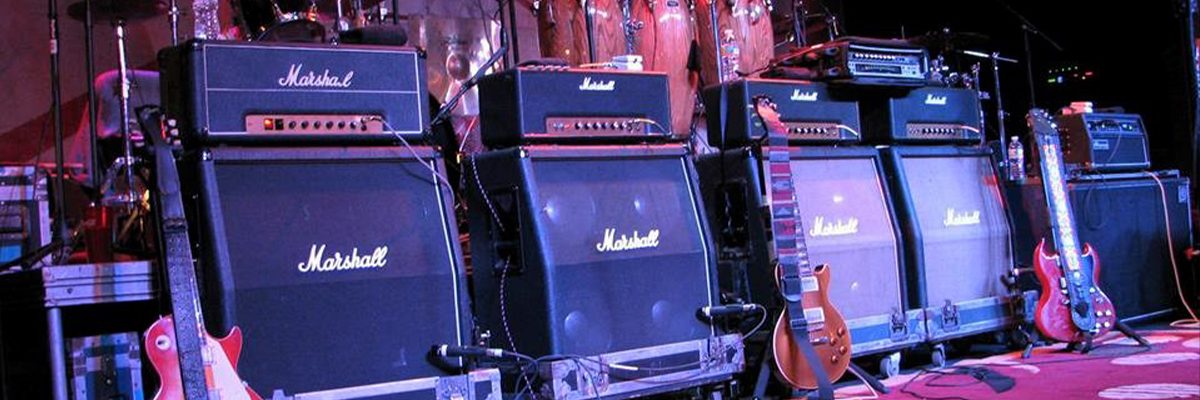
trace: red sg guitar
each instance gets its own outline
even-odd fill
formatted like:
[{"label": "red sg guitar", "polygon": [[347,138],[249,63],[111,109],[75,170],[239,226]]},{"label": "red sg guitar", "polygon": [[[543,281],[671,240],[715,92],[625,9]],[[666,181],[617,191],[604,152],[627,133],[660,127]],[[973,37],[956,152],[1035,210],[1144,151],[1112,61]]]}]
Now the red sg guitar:
[{"label": "red sg guitar", "polygon": [[[851,342],[850,333],[842,316],[829,299],[830,268],[826,265],[811,266],[804,234],[804,229],[796,210],[796,198],[793,187],[787,132],[772,102],[763,97],[756,100],[756,110],[768,133],[767,144],[762,151],[766,161],[765,169],[769,174],[771,221],[775,253],[778,260],[777,283],[781,283],[785,274],[793,274],[800,283],[799,299],[807,326],[807,337],[830,382],[836,382],[848,370],[851,357]],[[797,343],[797,337],[791,326],[787,309],[779,317],[773,335],[773,347],[777,370],[787,383],[800,389],[818,389],[818,378]],[[788,295],[781,284],[780,289],[784,296]]]},{"label": "red sg guitar", "polygon": [[1089,244],[1079,245],[1065,183],[1059,138],[1055,124],[1044,110],[1032,109],[1027,118],[1032,131],[1040,162],[1041,180],[1047,203],[1052,234],[1050,238],[1058,252],[1053,253],[1048,249],[1046,238],[1040,242],[1035,252],[1034,269],[1042,287],[1041,296],[1036,307],[1035,324],[1043,336],[1062,342],[1084,342],[1110,331],[1117,325],[1117,318],[1112,303],[1097,285],[1100,267],[1097,255]]},{"label": "red sg guitar", "polygon": [[[235,372],[242,347],[242,336],[240,330],[235,327],[226,338],[217,339],[205,333],[205,377],[208,384],[208,399],[255,400],[263,399],[246,385]],[[176,345],[174,322],[172,316],[165,316],[156,321],[145,333],[145,350],[162,383],[154,398],[156,400],[185,400]]]}]

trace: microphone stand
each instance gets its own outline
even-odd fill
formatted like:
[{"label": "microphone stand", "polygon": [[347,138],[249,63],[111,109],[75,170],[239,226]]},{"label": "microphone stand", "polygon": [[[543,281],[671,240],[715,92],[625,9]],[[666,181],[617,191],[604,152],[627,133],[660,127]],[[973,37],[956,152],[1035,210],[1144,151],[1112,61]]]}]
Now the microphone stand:
[{"label": "microphone stand", "polygon": [[1027,82],[1029,86],[1030,104],[1030,108],[1037,108],[1035,93],[1035,84],[1031,43],[1029,38],[1030,34],[1040,37],[1060,53],[1064,49],[1054,40],[1039,29],[1022,14],[1014,9],[1005,0],[995,0],[1012,15],[1018,19],[1021,24],[1026,65],[1027,78]]},{"label": "microphone stand", "polygon": [[[59,243],[68,243],[69,231],[65,213],[64,196],[64,181],[65,177],[64,156],[64,147],[60,69],[58,7],[56,0],[48,0],[49,37],[51,92],[51,109],[54,133],[55,151],[55,176],[53,180],[54,210],[54,236]],[[55,387],[57,396],[59,387]],[[61,396],[66,396],[65,391]]]},{"label": "microphone stand", "polygon": [[805,9],[803,0],[793,0],[792,8],[793,16],[793,20],[794,40],[798,48],[802,48],[807,47],[808,43],[806,35],[807,28],[806,24],[807,14]]}]

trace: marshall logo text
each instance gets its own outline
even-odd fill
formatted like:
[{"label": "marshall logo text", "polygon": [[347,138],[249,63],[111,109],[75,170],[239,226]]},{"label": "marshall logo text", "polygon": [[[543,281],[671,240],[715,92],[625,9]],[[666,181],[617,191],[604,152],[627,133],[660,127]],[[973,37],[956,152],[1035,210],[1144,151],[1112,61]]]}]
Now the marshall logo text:
[{"label": "marshall logo text", "polygon": [[387,263],[388,246],[377,247],[369,254],[360,255],[357,247],[353,248],[350,253],[344,255],[338,251],[325,258],[326,244],[319,245],[313,244],[307,262],[299,263],[298,270],[303,273],[316,272],[328,272],[358,269],[383,268]]},{"label": "marshall logo text", "polygon": [[603,81],[593,81],[591,77],[585,77],[583,81],[579,86],[579,90],[584,91],[611,91],[615,90],[615,80]]},{"label": "marshall logo text", "polygon": [[850,235],[858,233],[859,220],[852,217],[846,220],[837,219],[837,221],[827,222],[823,216],[817,216],[814,221],[813,225],[809,232],[809,237],[824,237]]},{"label": "marshall logo text", "polygon": [[340,77],[335,75],[330,75],[329,69],[325,69],[319,76],[311,70],[306,73],[303,69],[303,64],[292,64],[286,76],[277,80],[278,85],[282,87],[309,88],[349,88],[355,73],[351,71]]},{"label": "marshall logo text", "polygon": [[981,222],[981,212],[977,210],[976,211],[962,212],[957,212],[952,208],[946,209],[946,216],[943,222],[945,227],[979,225]]},{"label": "marshall logo text", "polygon": [[622,234],[619,239],[616,236],[616,230],[612,228],[605,229],[603,241],[597,243],[595,247],[599,252],[615,252],[658,247],[660,231],[657,229],[652,229],[644,236],[640,236],[638,231],[634,230],[631,236]]},{"label": "marshall logo text", "polygon": [[795,101],[799,101],[814,102],[818,100],[818,93],[814,91],[815,92],[801,92],[800,89],[794,89],[790,98],[791,100]]},{"label": "marshall logo text", "polygon": [[946,105],[948,100],[946,96],[936,96],[932,94],[928,94],[924,102],[925,104],[930,105],[935,105],[942,106]]}]

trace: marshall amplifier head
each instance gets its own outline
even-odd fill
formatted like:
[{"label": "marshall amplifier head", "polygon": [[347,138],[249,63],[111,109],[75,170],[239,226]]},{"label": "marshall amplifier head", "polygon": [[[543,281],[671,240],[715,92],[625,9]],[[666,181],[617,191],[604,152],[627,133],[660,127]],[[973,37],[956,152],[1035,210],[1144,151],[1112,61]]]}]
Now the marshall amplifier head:
[{"label": "marshall amplifier head", "polygon": [[937,87],[923,87],[902,93],[862,90],[856,91],[854,96],[860,98],[859,104],[862,108],[864,132],[867,140],[874,144],[906,143],[911,144],[968,144],[977,145],[983,142],[980,102],[977,91],[968,89]]},{"label": "marshall amplifier head", "polygon": [[395,142],[397,134],[409,140],[419,140],[429,118],[424,53],[410,48],[352,45],[336,46],[286,43],[234,42],[193,40],[181,45],[163,50],[159,55],[164,103],[168,116],[176,120],[185,142],[342,142],[346,141]]},{"label": "marshall amplifier head", "polygon": [[[857,103],[850,101],[839,101],[832,99],[825,84],[799,81],[753,79],[741,79],[708,88],[702,93],[708,120],[709,143],[718,148],[735,148],[762,139],[766,132],[754,110],[754,98],[763,95],[770,97],[778,107],[779,114],[788,131],[790,142],[797,144],[828,144],[851,143],[859,141],[860,126]],[[724,130],[721,125],[721,112],[725,113]]]},{"label": "marshall amplifier head", "polygon": [[476,315],[482,328],[491,331],[494,345],[536,356],[555,354],[597,355],[705,339],[714,334],[713,327],[695,317],[698,309],[715,303],[714,255],[696,188],[695,174],[685,148],[675,144],[645,146],[531,146],[491,151],[462,162],[467,170],[470,203],[471,250]]},{"label": "marshall amplifier head", "polygon": [[1107,172],[1147,170],[1150,166],[1146,131],[1139,114],[1115,114],[1081,113],[1058,117],[1058,126],[1062,141],[1063,158],[1066,163],[1075,164],[1086,171]]},{"label": "marshall amplifier head", "polygon": [[557,67],[522,67],[490,75],[480,81],[481,137],[485,145],[494,148],[514,146],[524,143],[639,142],[672,139],[668,81],[666,73],[606,70],[572,69]]}]

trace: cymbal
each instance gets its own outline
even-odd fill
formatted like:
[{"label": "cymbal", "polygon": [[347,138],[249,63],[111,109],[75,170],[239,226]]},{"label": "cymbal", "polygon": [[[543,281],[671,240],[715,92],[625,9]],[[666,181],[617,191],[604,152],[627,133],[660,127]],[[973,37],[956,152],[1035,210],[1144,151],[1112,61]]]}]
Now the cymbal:
[{"label": "cymbal", "polygon": [[[91,0],[93,21],[116,20],[134,21],[154,18],[167,14],[168,6],[164,0]],[[79,1],[68,6],[67,14],[75,20],[84,21],[88,5],[83,1]]]}]

